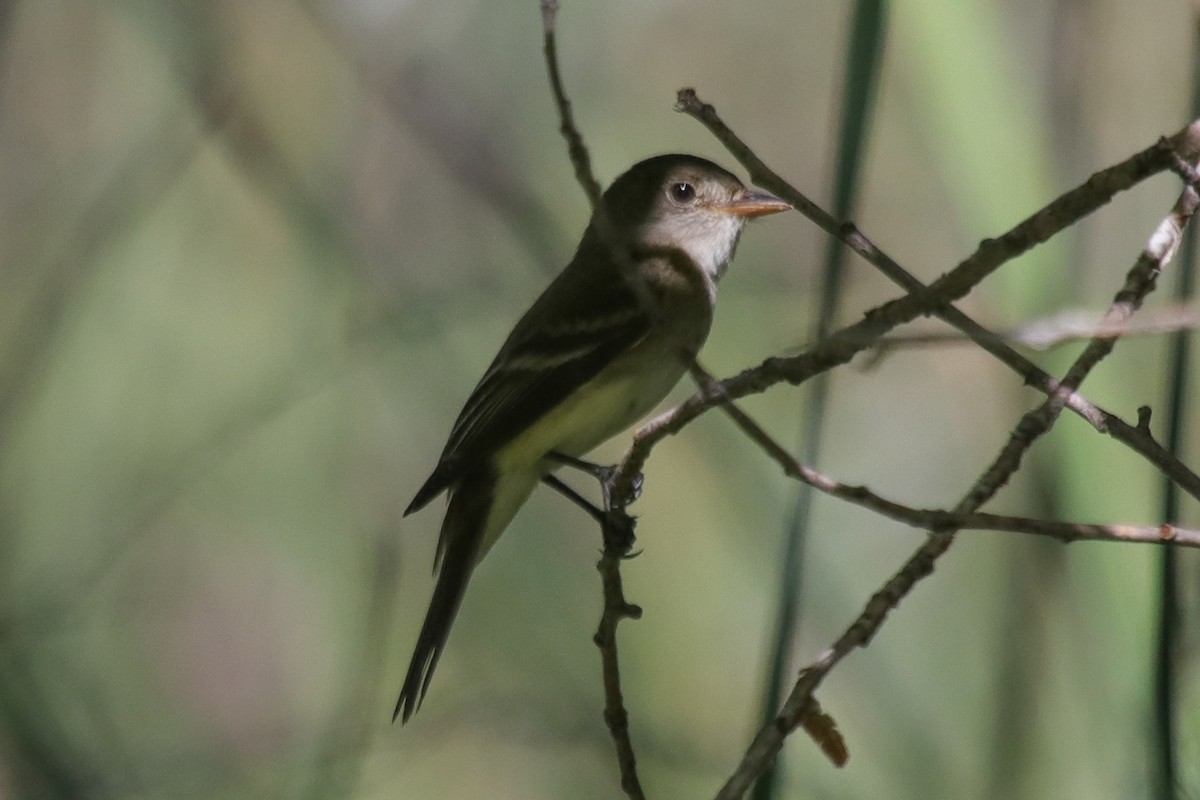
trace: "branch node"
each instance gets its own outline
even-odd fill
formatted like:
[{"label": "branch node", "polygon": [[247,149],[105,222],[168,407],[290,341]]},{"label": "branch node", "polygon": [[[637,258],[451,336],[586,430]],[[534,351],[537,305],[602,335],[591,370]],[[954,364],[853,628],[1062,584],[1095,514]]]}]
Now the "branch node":
[{"label": "branch node", "polygon": [[1173,137],[1161,137],[1157,143],[1157,147],[1166,152],[1170,163],[1170,169],[1187,184],[1196,189],[1200,184],[1200,172],[1192,162],[1196,156],[1196,123],[1194,122],[1180,135]]},{"label": "branch node", "polygon": [[698,98],[694,89],[689,87],[678,90],[677,95],[677,100],[674,106],[674,110],[680,113],[685,113],[694,114],[702,112],[706,106]]}]

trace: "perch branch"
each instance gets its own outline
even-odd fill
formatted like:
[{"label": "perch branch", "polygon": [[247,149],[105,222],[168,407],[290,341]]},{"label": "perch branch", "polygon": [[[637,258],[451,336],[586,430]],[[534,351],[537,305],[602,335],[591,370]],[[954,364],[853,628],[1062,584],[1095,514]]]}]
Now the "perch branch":
[{"label": "perch branch", "polygon": [[[628,716],[621,689],[616,634],[618,624],[623,619],[640,617],[641,609],[625,600],[620,569],[621,560],[628,554],[632,541],[633,520],[624,511],[626,504],[612,510],[601,524],[605,544],[597,568],[600,573],[604,600],[603,610],[594,641],[600,651],[605,699],[604,718],[617,752],[622,789],[631,800],[645,800],[637,773],[636,758],[629,731]],[[653,320],[657,318],[648,290],[638,276],[630,255],[618,239],[603,203],[601,189],[592,172],[587,149],[573,119],[570,103],[564,88],[558,64],[555,28],[558,5],[557,0],[541,0],[544,57],[560,123],[560,131],[567,143],[569,156],[577,179],[589,199],[597,231],[609,249],[622,275]],[[631,474],[627,479],[631,498],[635,479]],[[606,485],[606,498],[610,495]]]}]

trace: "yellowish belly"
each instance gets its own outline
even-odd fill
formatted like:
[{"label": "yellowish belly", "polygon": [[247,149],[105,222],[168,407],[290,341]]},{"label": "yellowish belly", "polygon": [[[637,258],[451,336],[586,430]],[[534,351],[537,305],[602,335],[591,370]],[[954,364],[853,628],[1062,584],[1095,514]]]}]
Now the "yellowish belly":
[{"label": "yellowish belly", "polygon": [[497,465],[501,472],[533,469],[551,451],[580,457],[613,436],[632,426],[658,404],[678,381],[684,371],[682,366],[667,361],[667,369],[647,371],[639,368],[640,363],[617,365],[603,371],[498,452]]}]

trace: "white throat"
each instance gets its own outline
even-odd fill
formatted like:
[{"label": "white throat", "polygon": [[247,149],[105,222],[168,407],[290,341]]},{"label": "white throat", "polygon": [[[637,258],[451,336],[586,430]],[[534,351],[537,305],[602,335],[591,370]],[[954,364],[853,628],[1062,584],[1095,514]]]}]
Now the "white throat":
[{"label": "white throat", "polygon": [[648,231],[647,239],[660,241],[667,246],[681,249],[704,273],[714,284],[722,278],[733,256],[744,222],[741,218],[726,214],[715,214],[706,210],[698,210],[693,214],[677,216],[671,220],[671,228],[667,236],[661,235],[663,231]]}]

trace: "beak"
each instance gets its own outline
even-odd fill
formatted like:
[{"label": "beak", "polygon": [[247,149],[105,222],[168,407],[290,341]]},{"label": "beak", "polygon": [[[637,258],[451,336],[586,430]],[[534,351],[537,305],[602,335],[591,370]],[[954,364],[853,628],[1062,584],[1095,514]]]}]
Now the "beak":
[{"label": "beak", "polygon": [[768,193],[751,190],[747,190],[736,196],[727,204],[722,207],[725,212],[740,217],[753,218],[786,211],[792,208],[788,203]]}]

